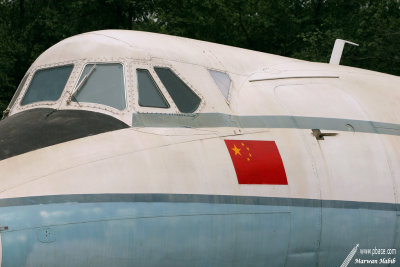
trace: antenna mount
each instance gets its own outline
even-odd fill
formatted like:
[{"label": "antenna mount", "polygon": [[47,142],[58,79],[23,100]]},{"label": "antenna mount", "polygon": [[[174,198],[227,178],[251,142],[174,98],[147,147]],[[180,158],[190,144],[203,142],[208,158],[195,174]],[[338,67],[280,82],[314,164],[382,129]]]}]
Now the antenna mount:
[{"label": "antenna mount", "polygon": [[345,44],[347,43],[352,45],[359,46],[358,44],[348,41],[340,39],[336,39],[335,41],[334,48],[333,48],[329,64],[334,64],[339,65],[340,63],[340,61],[344,47]]}]

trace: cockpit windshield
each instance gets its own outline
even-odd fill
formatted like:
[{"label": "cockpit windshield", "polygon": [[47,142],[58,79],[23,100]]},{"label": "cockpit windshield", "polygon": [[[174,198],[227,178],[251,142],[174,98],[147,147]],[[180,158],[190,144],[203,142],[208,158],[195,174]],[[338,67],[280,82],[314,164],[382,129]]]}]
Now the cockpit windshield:
[{"label": "cockpit windshield", "polygon": [[109,106],[119,110],[123,110],[126,107],[125,98],[124,77],[122,64],[116,63],[111,63],[107,64],[90,64],[86,65],[78,82],[71,100],[78,103],[83,102],[100,104]]},{"label": "cockpit windshield", "polygon": [[73,65],[66,65],[57,67],[38,70],[34,75],[30,84],[21,102],[21,105],[25,105],[37,102],[48,101],[55,101],[59,99],[73,69]]}]

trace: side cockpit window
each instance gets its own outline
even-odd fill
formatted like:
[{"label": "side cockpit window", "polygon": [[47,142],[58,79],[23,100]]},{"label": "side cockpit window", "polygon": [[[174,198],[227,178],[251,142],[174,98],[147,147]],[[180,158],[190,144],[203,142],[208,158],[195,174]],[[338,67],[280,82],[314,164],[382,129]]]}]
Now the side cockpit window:
[{"label": "side cockpit window", "polygon": [[116,63],[112,63],[108,64],[90,64],[86,65],[78,82],[71,100],[75,102],[85,102],[106,105],[121,110],[125,109],[126,105],[123,67],[122,64]]},{"label": "side cockpit window", "polygon": [[229,77],[226,73],[218,71],[212,70],[208,70],[210,74],[220,90],[226,100],[228,100],[230,88],[231,86],[231,81]]},{"label": "side cockpit window", "polygon": [[164,97],[161,92],[159,88],[151,76],[148,70],[144,69],[136,69],[137,77],[138,91],[139,101],[139,105],[143,107],[167,108],[169,108],[169,105]]},{"label": "side cockpit window", "polygon": [[28,88],[21,102],[21,105],[25,105],[37,102],[48,101],[55,101],[59,99],[73,69],[73,65],[65,65],[65,66],[43,69],[36,71]]},{"label": "side cockpit window", "polygon": [[14,105],[15,102],[20,94],[21,91],[24,86],[29,75],[29,73],[27,73],[23,78],[20,83],[17,89],[8,106],[8,109],[11,109]]},{"label": "side cockpit window", "polygon": [[155,67],[154,69],[164,86],[175,103],[180,112],[187,113],[191,113],[195,111],[199,107],[201,100],[173,71],[171,69],[162,67]]}]

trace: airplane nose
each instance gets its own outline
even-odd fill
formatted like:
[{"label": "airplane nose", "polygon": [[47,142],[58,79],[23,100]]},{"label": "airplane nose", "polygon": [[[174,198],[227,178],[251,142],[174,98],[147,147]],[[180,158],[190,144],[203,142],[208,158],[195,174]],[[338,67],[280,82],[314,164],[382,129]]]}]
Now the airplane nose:
[{"label": "airplane nose", "polygon": [[44,108],[38,108],[24,111],[6,118],[0,122],[0,160],[4,159],[45,147],[88,136],[130,127],[127,124],[111,116],[100,113],[82,110],[59,110]]}]

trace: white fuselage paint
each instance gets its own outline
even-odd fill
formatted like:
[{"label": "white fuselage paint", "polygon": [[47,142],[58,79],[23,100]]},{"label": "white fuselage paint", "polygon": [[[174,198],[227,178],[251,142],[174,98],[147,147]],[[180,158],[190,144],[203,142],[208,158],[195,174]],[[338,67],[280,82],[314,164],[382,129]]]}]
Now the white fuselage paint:
[{"label": "white fuselage paint", "polygon": [[[399,172],[399,151],[393,148],[399,146],[399,137],[395,135],[380,135],[348,131],[318,142],[311,134],[311,129],[237,128],[204,128],[200,129],[168,128],[138,128],[133,125],[132,129],[121,130],[59,144],[4,160],[0,162],[1,173],[7,173],[0,185],[0,198],[9,198],[39,195],[89,193],[177,193],[267,196],[398,203],[397,191],[400,185]],[[231,47],[181,38],[143,32],[121,31],[99,31],[69,38],[52,47],[40,56],[30,68],[27,82],[9,115],[33,108],[81,109],[104,113],[115,117],[132,126],[132,113],[180,113],[153,71],[153,66],[169,66],[203,99],[196,113],[220,113],[244,116],[300,116],[384,122],[400,125],[400,117],[396,111],[400,101],[399,77],[347,67],[307,62]],[[275,140],[281,154],[289,182],[289,186],[264,185],[254,186],[238,185],[233,167],[222,139]],[[122,111],[97,104],[68,102],[69,95],[74,90],[84,65],[91,62],[119,62],[124,65],[127,103],[127,108]],[[62,97],[56,102],[41,102],[23,106],[18,105],[36,69],[69,63],[75,66]],[[169,109],[139,107],[135,69],[148,68],[171,105]],[[218,89],[207,69],[216,69],[227,73],[232,81],[228,102]],[[251,77],[274,77],[279,74],[280,79],[254,81]],[[299,77],[305,73],[305,78]]]}]

